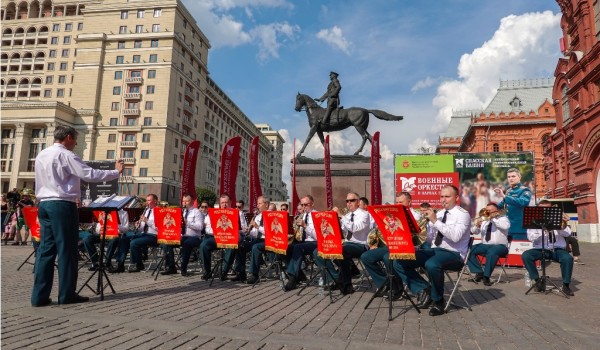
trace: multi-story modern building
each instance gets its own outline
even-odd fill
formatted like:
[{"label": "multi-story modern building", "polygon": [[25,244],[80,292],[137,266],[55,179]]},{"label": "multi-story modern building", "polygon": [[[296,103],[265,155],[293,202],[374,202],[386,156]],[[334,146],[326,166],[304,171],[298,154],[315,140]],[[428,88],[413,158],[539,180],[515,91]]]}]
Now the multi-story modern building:
[{"label": "multi-story modern building", "polygon": [[551,101],[553,79],[542,78],[532,79],[501,81],[497,93],[485,109],[479,113],[475,111],[465,111],[454,115],[445,134],[440,135],[438,153],[452,153],[461,152],[472,153],[533,151],[536,195],[539,199],[546,194],[546,183],[544,175],[544,160],[541,141],[548,137],[556,125],[556,116]]},{"label": "multi-story modern building", "polygon": [[563,14],[561,21],[563,36],[560,40],[563,57],[558,60],[555,72],[555,81],[552,95],[557,117],[557,127],[545,141],[545,171],[548,184],[547,196],[553,198],[573,198],[578,211],[578,222],[577,233],[581,240],[600,243],[600,165],[600,0],[557,0]]},{"label": "multi-story modern building", "polygon": [[[122,191],[133,194],[157,193],[163,201],[178,201],[184,149],[191,141],[197,139],[203,143],[196,173],[196,185],[218,191],[220,154],[222,145],[229,137],[240,135],[244,139],[242,161],[251,137],[261,136],[260,169],[266,169],[273,146],[208,76],[207,60],[210,43],[183,4],[176,0],[127,1],[123,0],[83,0],[79,1],[43,0],[11,1],[2,0],[2,51],[1,56],[2,144],[1,161],[2,189],[33,186],[33,161],[40,150],[52,143],[52,134],[55,124],[73,125],[81,133],[76,151],[85,160],[107,160],[124,159],[126,166],[122,180]],[[237,197],[247,198],[248,165],[241,161]],[[266,189],[267,172],[259,174]]]},{"label": "multi-story modern building", "polygon": [[272,129],[270,125],[266,124],[256,124],[256,126],[267,139],[271,146],[271,150],[268,155],[267,168],[267,173],[264,178],[261,176],[266,187],[263,190],[263,194],[271,198],[272,201],[287,201],[288,195],[286,184],[282,181],[283,155],[283,145],[285,142],[283,138],[278,131]]}]

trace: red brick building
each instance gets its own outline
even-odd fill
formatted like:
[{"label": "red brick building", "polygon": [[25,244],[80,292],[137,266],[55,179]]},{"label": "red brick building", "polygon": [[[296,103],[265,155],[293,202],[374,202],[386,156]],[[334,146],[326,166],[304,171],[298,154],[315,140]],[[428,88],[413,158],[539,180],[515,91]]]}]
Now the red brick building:
[{"label": "red brick building", "polygon": [[561,21],[562,32],[561,46],[564,56],[558,60],[555,72],[555,80],[552,95],[557,117],[557,127],[544,144],[545,150],[545,173],[548,185],[547,196],[555,198],[573,198],[577,207],[579,224],[577,230],[579,238],[587,241],[600,242],[600,229],[598,224],[600,215],[600,172],[600,0],[557,0],[563,14]]},{"label": "red brick building", "polygon": [[469,153],[502,152],[533,151],[536,195],[538,199],[546,194],[547,188],[544,176],[544,160],[542,144],[542,140],[550,135],[556,125],[556,113],[550,101],[554,79],[542,78],[524,80],[502,81],[495,96],[486,108],[482,111],[461,111],[453,114],[447,132],[440,135],[437,153],[451,153],[462,152]]}]

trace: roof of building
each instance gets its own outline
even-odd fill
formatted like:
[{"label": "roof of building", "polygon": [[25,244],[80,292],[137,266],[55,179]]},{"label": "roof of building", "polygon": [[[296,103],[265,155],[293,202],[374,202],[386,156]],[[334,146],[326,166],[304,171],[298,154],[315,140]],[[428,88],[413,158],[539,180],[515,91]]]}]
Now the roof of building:
[{"label": "roof of building", "polygon": [[461,111],[454,111],[447,129],[445,133],[440,133],[440,138],[451,137],[463,137],[469,126],[471,121],[471,114],[477,115],[482,111],[468,110]]},{"label": "roof of building", "polygon": [[522,111],[527,113],[531,111],[537,112],[539,107],[546,99],[551,100],[554,78],[542,78],[517,80],[501,81],[497,93],[488,105],[483,112],[487,114],[493,113],[498,114],[502,112],[508,113],[513,112],[518,113]]}]

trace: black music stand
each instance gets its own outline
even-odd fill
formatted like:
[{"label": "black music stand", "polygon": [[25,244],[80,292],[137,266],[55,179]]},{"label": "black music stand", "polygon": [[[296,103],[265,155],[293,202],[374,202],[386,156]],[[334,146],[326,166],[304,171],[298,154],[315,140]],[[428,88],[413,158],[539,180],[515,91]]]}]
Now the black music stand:
[{"label": "black music stand", "polygon": [[[114,195],[102,200],[97,200],[88,207],[81,209],[92,211],[103,211],[105,215],[105,222],[104,227],[100,236],[100,252],[99,256],[98,269],[86,280],[77,293],[79,294],[83,288],[87,286],[89,289],[97,295],[100,294],[100,301],[104,300],[104,290],[108,285],[114,295],[116,293],[109,279],[104,263],[104,255],[105,241],[108,217],[114,211],[118,211],[122,209],[136,197],[130,196],[118,196]],[[98,278],[96,290],[93,289],[89,284],[90,280],[98,273]],[[107,284],[105,285],[102,278],[106,279]],[[117,219],[119,222],[119,217],[117,214]]]},{"label": "black music stand", "polygon": [[[281,288],[284,289],[285,281],[284,279],[285,271],[283,268],[283,264],[281,260],[281,255],[274,252],[274,256],[273,260],[269,262],[266,270],[261,274],[259,276],[253,284],[252,287],[253,289],[271,270],[275,270],[278,277],[281,282]],[[266,254],[271,253],[269,250],[269,252],[265,251]]]},{"label": "black music stand", "polygon": [[[559,207],[537,207],[524,207],[523,223],[523,227],[527,229],[541,229],[542,237],[542,257],[541,261],[542,273],[540,284],[544,294],[546,294],[555,288],[564,296],[568,299],[569,297],[546,275],[545,262],[546,258],[545,239],[545,235],[548,230],[557,230],[561,229],[563,209]],[[527,290],[526,295],[537,286],[534,282],[531,287]],[[546,290],[547,283],[551,284],[554,287]]]}]

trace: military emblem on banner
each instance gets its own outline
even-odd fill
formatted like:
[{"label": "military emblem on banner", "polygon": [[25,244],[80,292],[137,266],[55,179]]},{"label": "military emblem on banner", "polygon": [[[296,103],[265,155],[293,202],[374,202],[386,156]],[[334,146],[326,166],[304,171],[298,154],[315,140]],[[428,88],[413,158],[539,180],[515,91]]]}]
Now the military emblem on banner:
[{"label": "military emblem on banner", "polygon": [[285,256],[288,246],[288,237],[287,233],[288,223],[288,213],[285,211],[264,211],[262,214],[265,233],[265,250],[280,254],[284,254]]},{"label": "military emblem on banner", "polygon": [[237,249],[239,240],[239,228],[240,224],[239,211],[234,208],[221,209],[219,208],[210,208],[208,213],[213,231],[214,237],[218,248],[228,248]]},{"label": "military emblem on banner", "polygon": [[415,254],[415,248],[412,239],[412,232],[419,228],[409,208],[399,204],[395,205],[389,205],[369,206],[368,210],[374,219],[383,236],[389,251],[389,259],[401,259],[412,260],[416,259]]},{"label": "military emblem on banner", "polygon": [[107,223],[105,239],[114,239],[118,238],[119,233],[118,226],[117,212],[115,211],[110,212],[109,216],[107,221],[104,216],[106,215],[104,211],[93,211],[93,214],[97,221],[100,225],[100,228],[98,232],[101,237],[104,233],[104,227],[105,223]]},{"label": "military emblem on banner", "polygon": [[24,218],[27,225],[30,229],[31,235],[32,235],[32,239],[38,242],[41,240],[41,228],[38,216],[38,207],[24,207],[23,210]]},{"label": "military emblem on banner", "polygon": [[157,229],[157,240],[158,244],[177,245],[181,243],[181,223],[182,215],[181,208],[158,208],[154,208],[154,213],[155,225]]},{"label": "military emblem on banner", "polygon": [[333,211],[327,211],[325,212],[312,212],[311,214],[317,237],[318,255],[325,259],[343,259],[342,250],[342,237],[337,213]]}]

